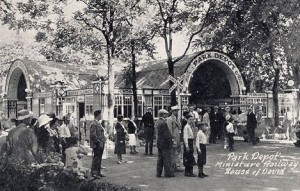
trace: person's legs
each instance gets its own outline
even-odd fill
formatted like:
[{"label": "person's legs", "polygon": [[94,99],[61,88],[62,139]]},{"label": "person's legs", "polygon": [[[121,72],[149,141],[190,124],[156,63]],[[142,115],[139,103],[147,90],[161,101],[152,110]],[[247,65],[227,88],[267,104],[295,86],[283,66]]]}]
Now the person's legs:
[{"label": "person's legs", "polygon": [[133,146],[131,144],[130,146],[130,154],[134,154],[133,150]]},{"label": "person's legs", "polygon": [[229,147],[229,151],[233,151],[233,134],[231,133],[229,133],[228,136]]},{"label": "person's legs", "polygon": [[145,134],[145,155],[148,155],[149,139],[149,136],[146,132]]},{"label": "person's legs", "polygon": [[204,178],[203,173],[203,165],[202,164],[198,164],[198,177],[200,178]]},{"label": "person's legs", "polygon": [[102,149],[97,146],[97,147],[93,149],[94,156],[93,157],[91,169],[91,173],[93,177],[94,174],[95,176],[100,175],[101,175],[101,165],[102,159],[103,149]]},{"label": "person's legs", "polygon": [[174,173],[171,163],[172,161],[171,162],[172,149],[164,149],[163,151],[162,149],[163,159],[163,163],[165,175],[167,177],[173,177],[175,176]]},{"label": "person's legs", "polygon": [[154,136],[152,133],[149,138],[150,139],[149,142],[149,155],[153,155],[153,142]]},{"label": "person's legs", "polygon": [[156,175],[157,177],[161,177],[161,176],[163,169],[163,155],[161,149],[158,149],[158,158],[157,163],[157,167],[156,171],[157,169]]}]

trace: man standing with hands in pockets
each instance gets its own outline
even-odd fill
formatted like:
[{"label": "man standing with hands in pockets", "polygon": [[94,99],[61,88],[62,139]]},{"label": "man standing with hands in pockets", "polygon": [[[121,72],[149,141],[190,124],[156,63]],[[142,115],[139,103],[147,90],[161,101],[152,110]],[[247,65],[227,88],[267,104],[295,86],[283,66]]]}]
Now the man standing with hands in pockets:
[{"label": "man standing with hands in pockets", "polygon": [[94,120],[91,125],[90,132],[90,139],[91,143],[90,144],[94,154],[92,162],[91,170],[91,174],[93,177],[99,179],[97,178],[105,177],[105,176],[101,174],[101,166],[102,158],[104,147],[106,140],[104,129],[100,122],[101,118],[101,110],[96,110],[94,113]]}]

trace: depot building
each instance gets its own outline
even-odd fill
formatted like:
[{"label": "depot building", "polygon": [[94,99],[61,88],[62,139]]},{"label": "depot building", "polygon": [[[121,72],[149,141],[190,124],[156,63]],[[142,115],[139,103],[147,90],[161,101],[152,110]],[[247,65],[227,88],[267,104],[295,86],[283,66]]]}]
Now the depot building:
[{"label": "depot building", "polygon": [[[98,74],[99,66],[89,66],[55,62],[51,61],[33,61],[25,59],[20,61],[19,59],[7,64],[2,64],[1,69],[1,87],[0,102],[2,110],[8,118],[16,118],[18,110],[25,109],[32,110],[36,117],[43,113],[54,112],[60,117],[68,113],[73,113],[78,120],[84,117],[88,119],[93,119],[93,111],[99,109],[103,110],[104,118],[107,118],[106,112],[107,106],[107,83],[103,78],[99,78]],[[231,106],[254,105],[261,108],[265,118],[274,118],[274,108],[271,92],[256,93],[247,91],[241,74],[234,62],[224,53],[213,51],[204,51],[185,56],[182,60],[175,64],[174,69],[175,78],[181,79],[180,95],[182,107],[193,105],[200,107],[204,107],[216,105],[223,107],[227,105]],[[138,117],[141,117],[148,107],[153,107],[154,117],[157,117],[158,110],[162,108],[170,110],[170,99],[168,71],[166,60],[143,63],[137,72]],[[131,83],[123,72],[118,72],[115,77],[114,116],[122,115],[126,118],[130,117],[133,113],[133,96]],[[279,101],[280,115],[283,117],[286,111],[292,111],[297,115],[297,92],[292,91],[288,93],[279,94]]]}]

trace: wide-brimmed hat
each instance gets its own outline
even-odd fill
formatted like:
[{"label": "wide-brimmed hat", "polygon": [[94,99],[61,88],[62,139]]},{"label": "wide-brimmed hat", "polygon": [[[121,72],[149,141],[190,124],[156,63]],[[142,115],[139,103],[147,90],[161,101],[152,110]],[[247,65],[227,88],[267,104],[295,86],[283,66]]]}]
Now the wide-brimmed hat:
[{"label": "wide-brimmed hat", "polygon": [[159,116],[163,114],[168,114],[169,112],[168,111],[164,109],[160,109],[158,112],[158,114]]},{"label": "wide-brimmed hat", "polygon": [[23,120],[27,118],[32,117],[32,112],[28,111],[30,110],[24,109],[22,111],[21,109],[18,113],[18,117],[17,120]]},{"label": "wide-brimmed hat", "polygon": [[53,119],[48,116],[49,115],[44,114],[42,115],[38,118],[39,127],[43,126],[49,123],[49,122]]},{"label": "wide-brimmed hat", "polygon": [[219,109],[219,107],[218,106],[214,106],[214,109]]},{"label": "wide-brimmed hat", "polygon": [[176,105],[171,107],[171,111],[179,110],[179,107]]}]

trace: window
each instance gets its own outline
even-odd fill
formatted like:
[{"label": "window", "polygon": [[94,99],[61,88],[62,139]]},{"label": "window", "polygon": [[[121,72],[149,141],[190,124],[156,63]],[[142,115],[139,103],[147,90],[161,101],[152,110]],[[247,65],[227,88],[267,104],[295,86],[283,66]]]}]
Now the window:
[{"label": "window", "polygon": [[45,113],[45,98],[40,98],[39,101],[39,114]]},{"label": "window", "polygon": [[59,97],[57,99],[57,114],[58,116],[62,116],[63,114],[63,103],[65,103],[65,98]]},{"label": "window", "polygon": [[118,115],[122,115],[122,95],[116,95],[115,98],[115,102],[114,115],[115,119]]},{"label": "window", "polygon": [[169,96],[164,96],[163,99],[163,108],[168,111],[171,109],[171,97]]},{"label": "window", "polygon": [[146,95],[144,97],[144,109],[143,110],[144,112],[147,111],[147,107],[152,107],[150,108],[154,107],[152,105],[152,101],[153,99],[152,98],[154,97]]},{"label": "window", "polygon": [[132,110],[133,104],[132,96],[128,95],[124,95],[123,98],[123,109],[124,109],[123,113],[123,117],[126,118],[130,118],[132,114]]},{"label": "window", "polygon": [[89,116],[93,116],[93,105],[86,105],[85,108],[85,115],[91,117]]},{"label": "window", "polygon": [[161,96],[160,97],[156,96],[154,98],[154,114],[153,112],[154,117],[158,117],[158,111],[163,108],[163,100]]},{"label": "window", "polygon": [[138,100],[137,112],[136,116],[137,115],[136,117],[142,117],[143,113],[142,108],[142,96],[137,96]]},{"label": "window", "polygon": [[182,100],[181,104],[184,105],[188,105],[188,97],[186,95],[185,97],[182,97],[181,101]]}]

